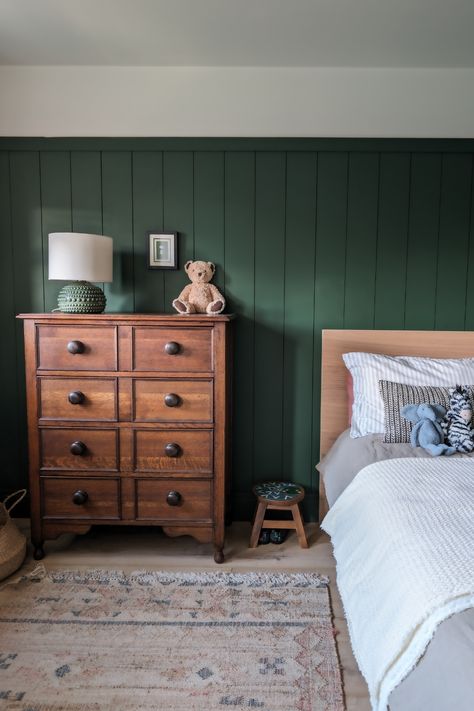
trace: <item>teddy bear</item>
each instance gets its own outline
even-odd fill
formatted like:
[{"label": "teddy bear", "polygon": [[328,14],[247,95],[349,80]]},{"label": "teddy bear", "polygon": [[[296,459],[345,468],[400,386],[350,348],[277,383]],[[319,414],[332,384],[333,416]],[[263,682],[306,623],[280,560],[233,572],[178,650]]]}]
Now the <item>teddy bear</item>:
[{"label": "teddy bear", "polygon": [[215,265],[211,262],[188,260],[184,266],[186,272],[192,283],[187,285],[182,291],[177,299],[172,302],[173,307],[181,314],[206,313],[210,315],[215,315],[221,313],[225,307],[225,299],[219,291],[214,285],[209,283],[214,275],[215,271]]}]

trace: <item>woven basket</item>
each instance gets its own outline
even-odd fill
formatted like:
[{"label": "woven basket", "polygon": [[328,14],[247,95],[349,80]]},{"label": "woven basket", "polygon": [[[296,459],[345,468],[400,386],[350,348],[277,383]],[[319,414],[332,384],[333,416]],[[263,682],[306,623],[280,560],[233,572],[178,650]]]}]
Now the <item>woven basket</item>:
[{"label": "woven basket", "polygon": [[[7,496],[3,503],[0,502],[0,580],[2,580],[10,575],[20,567],[24,560],[26,553],[26,537],[19,530],[10,517],[10,511],[23,499],[26,494],[26,489],[22,489]],[[7,502],[18,496],[18,498],[8,507],[6,506]]]}]

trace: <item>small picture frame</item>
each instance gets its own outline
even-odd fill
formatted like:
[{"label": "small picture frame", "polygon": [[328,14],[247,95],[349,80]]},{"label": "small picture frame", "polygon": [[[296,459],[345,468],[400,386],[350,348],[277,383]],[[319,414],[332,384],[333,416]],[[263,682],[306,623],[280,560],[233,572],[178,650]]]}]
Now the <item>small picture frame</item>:
[{"label": "small picture frame", "polygon": [[164,233],[156,230],[151,230],[146,232],[147,248],[147,265],[149,269],[165,269],[178,270],[178,232],[168,232]]}]

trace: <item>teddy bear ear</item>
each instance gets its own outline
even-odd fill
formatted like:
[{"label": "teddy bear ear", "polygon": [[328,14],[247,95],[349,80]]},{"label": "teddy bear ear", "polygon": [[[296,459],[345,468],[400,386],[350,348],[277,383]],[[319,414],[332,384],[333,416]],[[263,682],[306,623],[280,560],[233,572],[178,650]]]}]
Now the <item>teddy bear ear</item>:
[{"label": "teddy bear ear", "polygon": [[208,265],[211,269],[214,274],[215,272],[215,264],[211,262],[207,262]]},{"label": "teddy bear ear", "polygon": [[184,268],[186,273],[188,273],[190,267],[193,263],[193,261],[191,260],[189,260],[185,263]]}]

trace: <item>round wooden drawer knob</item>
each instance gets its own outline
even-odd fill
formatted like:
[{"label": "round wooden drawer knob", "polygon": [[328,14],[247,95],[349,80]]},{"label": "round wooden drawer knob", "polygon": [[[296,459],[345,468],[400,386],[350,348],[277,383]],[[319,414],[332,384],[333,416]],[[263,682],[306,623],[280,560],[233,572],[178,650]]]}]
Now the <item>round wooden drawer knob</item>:
[{"label": "round wooden drawer knob", "polygon": [[179,405],[181,401],[180,397],[176,394],[172,393],[168,393],[170,394],[165,395],[164,401],[166,406],[169,407],[175,407]]},{"label": "round wooden drawer knob", "polygon": [[164,349],[168,355],[175,355],[179,353],[180,351],[180,344],[176,342],[167,342]]},{"label": "round wooden drawer knob", "polygon": [[81,341],[74,340],[72,341],[71,341],[67,344],[67,348],[68,352],[74,355],[75,354],[80,354],[84,352],[85,350],[85,345]]},{"label": "round wooden drawer knob", "polygon": [[180,504],[182,497],[180,493],[176,491],[170,491],[167,495],[166,500],[169,506],[176,506]]},{"label": "round wooden drawer knob", "polygon": [[165,452],[166,456],[171,457],[177,457],[181,452],[181,448],[178,444],[174,443],[168,443],[165,447]]},{"label": "round wooden drawer knob", "polygon": [[80,391],[73,391],[69,393],[68,398],[69,403],[73,405],[78,405],[83,403],[85,399],[85,398],[84,394]]},{"label": "round wooden drawer knob", "polygon": [[71,454],[78,456],[81,456],[85,454],[87,450],[87,448],[86,444],[80,441],[73,441],[70,446],[70,450]]},{"label": "round wooden drawer knob", "polygon": [[76,505],[81,506],[79,505],[84,505],[88,500],[89,497],[87,492],[83,490],[78,490],[73,494],[72,498],[72,502]]}]

